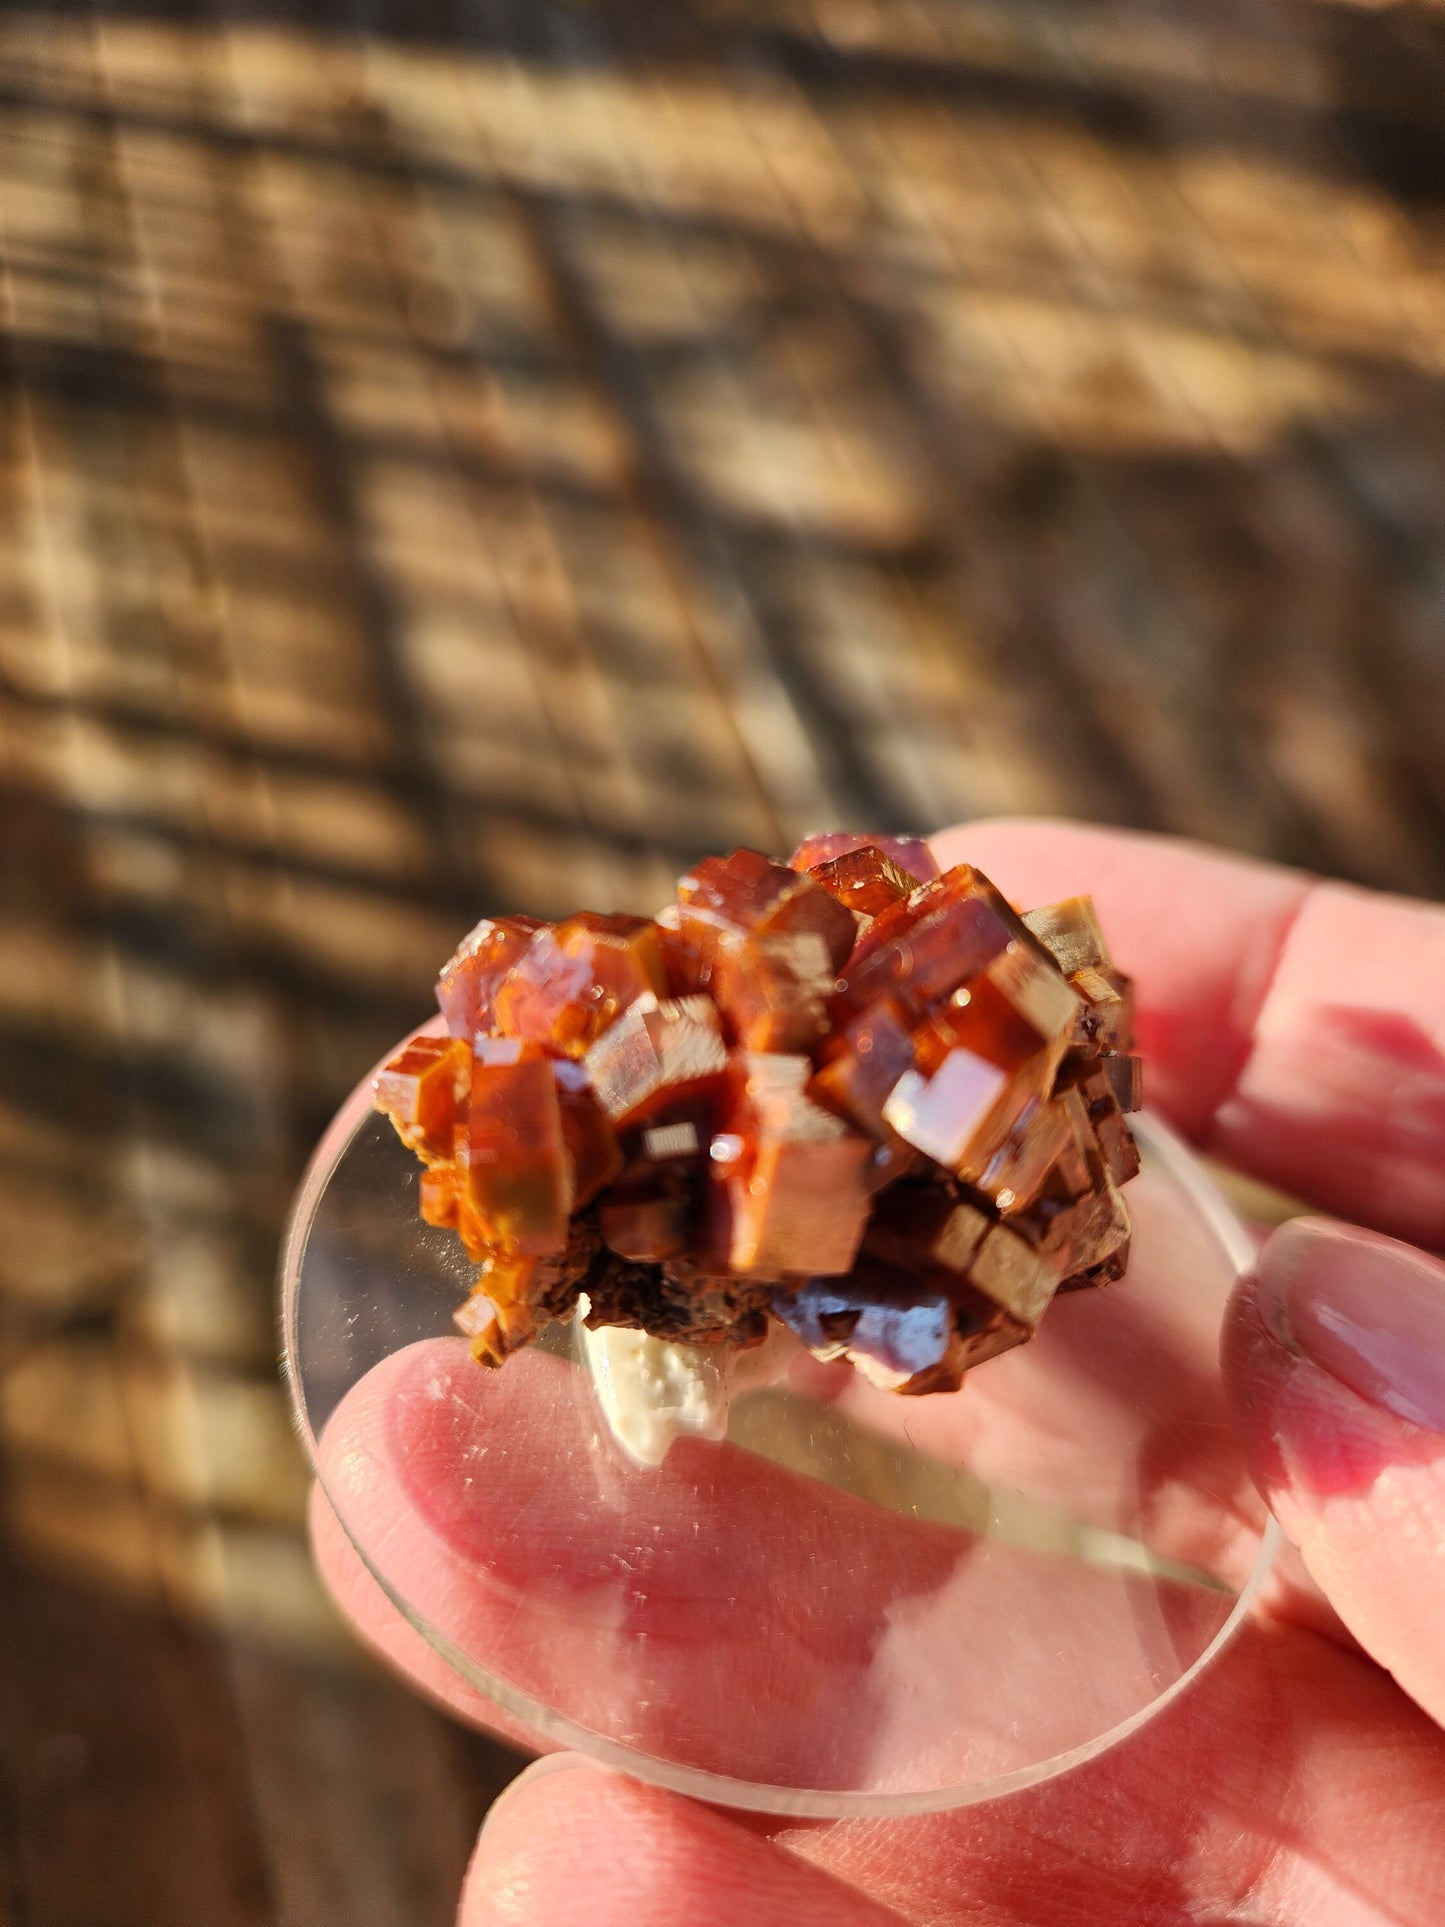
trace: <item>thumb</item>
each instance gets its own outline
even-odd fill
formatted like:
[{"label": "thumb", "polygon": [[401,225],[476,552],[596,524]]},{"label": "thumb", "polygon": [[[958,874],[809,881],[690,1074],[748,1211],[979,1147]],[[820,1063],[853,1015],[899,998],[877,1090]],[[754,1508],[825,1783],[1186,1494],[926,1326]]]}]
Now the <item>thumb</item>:
[{"label": "thumb", "polygon": [[1261,1251],[1256,1275],[1237,1290],[1226,1325],[1222,1360],[1226,1386],[1256,1481],[1313,1577],[1355,1638],[1433,1718],[1445,1725],[1445,1264],[1388,1238],[1324,1220],[1297,1220],[1278,1230]]}]

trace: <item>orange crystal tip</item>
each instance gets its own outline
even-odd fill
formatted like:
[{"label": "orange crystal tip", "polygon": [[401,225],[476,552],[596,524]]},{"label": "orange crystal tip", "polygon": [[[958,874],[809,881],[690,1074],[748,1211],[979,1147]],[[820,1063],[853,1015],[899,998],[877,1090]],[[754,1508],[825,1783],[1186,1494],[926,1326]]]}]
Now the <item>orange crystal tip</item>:
[{"label": "orange crystal tip", "polygon": [[881,914],[906,897],[918,887],[923,877],[909,872],[876,846],[866,845],[824,861],[808,869],[806,873],[861,921]]},{"label": "orange crystal tip", "polygon": [[478,1032],[493,1028],[493,998],[496,990],[525,953],[535,933],[542,927],[537,919],[525,916],[483,918],[467,935],[439,974],[436,986],[437,1000],[451,1035],[469,1040]]},{"label": "orange crystal tip", "polygon": [[583,913],[552,928],[540,928],[493,994],[493,1022],[503,1033],[543,1044],[567,1055],[580,1056],[640,995],[666,993],[667,979],[658,930],[651,920],[632,917],[606,917]]},{"label": "orange crystal tip", "polygon": [[450,1038],[419,1036],[411,1040],[386,1063],[374,1080],[374,1106],[390,1116],[404,1142],[429,1164],[451,1157],[454,1131],[467,1088],[469,1055],[466,1045]]},{"label": "orange crystal tip", "polygon": [[884,995],[892,995],[912,1011],[922,1014],[976,977],[1015,941],[1034,942],[1012,909],[987,880],[969,866],[959,866],[921,886],[874,919],[843,968],[833,1007],[835,1023],[843,1023]]},{"label": "orange crystal tip", "polygon": [[810,878],[753,851],[740,848],[726,857],[706,858],[678,882],[680,933],[706,956],[712,956],[723,942],[757,936],[799,935],[811,931],[822,938],[835,971],[850,956],[856,933],[856,922],[845,908]]},{"label": "orange crystal tip", "polygon": [[927,841],[921,838],[852,832],[826,832],[810,836],[797,846],[789,859],[789,867],[806,873],[858,850],[869,848],[878,850],[904,873],[918,881],[925,881],[939,875],[939,866]]}]

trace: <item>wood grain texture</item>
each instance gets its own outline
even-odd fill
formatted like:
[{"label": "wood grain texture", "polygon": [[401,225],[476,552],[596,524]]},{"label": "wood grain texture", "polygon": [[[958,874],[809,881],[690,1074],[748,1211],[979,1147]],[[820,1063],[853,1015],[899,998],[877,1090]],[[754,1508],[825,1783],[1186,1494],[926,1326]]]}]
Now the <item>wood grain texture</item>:
[{"label": "wood grain texture", "polygon": [[840,822],[911,831],[979,812],[1059,810],[1180,832],[1408,891],[1445,890],[1445,275],[1445,12],[1427,1],[1247,0],[1205,10],[1173,0],[692,0],[692,4],[108,5],[0,15],[0,1920],[24,1927],[422,1927],[447,1920],[473,1829],[514,1756],[457,1732],[359,1661],[315,1590],[300,1535],[304,1479],[275,1377],[271,1273],[282,1212],[309,1143],[355,1077],[426,1008],[432,966],[480,910],[649,906],[696,853]]}]

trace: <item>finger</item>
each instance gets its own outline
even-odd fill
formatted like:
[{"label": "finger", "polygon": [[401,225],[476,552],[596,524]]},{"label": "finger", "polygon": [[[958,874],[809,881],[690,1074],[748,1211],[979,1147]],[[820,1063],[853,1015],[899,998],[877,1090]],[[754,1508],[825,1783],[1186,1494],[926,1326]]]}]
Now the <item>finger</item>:
[{"label": "finger", "polygon": [[[581,1727],[624,1746],[746,1780],[807,1787],[963,1782],[1017,1769],[1084,1743],[1145,1706],[1213,1638],[1233,1602],[1216,1587],[1163,1585],[1136,1570],[989,1540],[870,1503],[738,1448],[680,1442],[660,1469],[634,1468],[599,1434],[587,1378],[560,1358],[529,1351],[493,1375],[477,1370],[460,1339],[417,1344],[380,1363],[340,1404],[320,1442],[320,1471],[333,1505],[385,1581],[461,1659]],[[1041,1696],[1038,1654],[1047,1655],[1049,1691]]]},{"label": "finger", "polygon": [[515,1782],[492,1808],[465,1880],[458,1927],[555,1927],[566,1921],[594,1927],[740,1927],[900,1927],[899,1915],[774,1845],[757,1830],[675,1795],[581,1763]]},{"label": "finger", "polygon": [[362,1561],[319,1485],[314,1485],[310,1496],[309,1521],[313,1552],[320,1574],[334,1601],[368,1647],[404,1677],[422,1695],[465,1723],[492,1733],[529,1752],[547,1751],[548,1743],[467,1682],[403,1616]]},{"label": "finger", "polygon": [[1226,1330],[1224,1361],[1227,1386],[1257,1478],[1309,1571],[1357,1639],[1440,1722],[1445,1718],[1445,1266],[1407,1247],[1348,1227],[1298,1220],[1279,1231],[1261,1256],[1257,1285],[1241,1290]]},{"label": "finger", "polygon": [[1295,1629],[1249,1628],[1192,1691],[1111,1754],[1056,1781],[1001,1802],[900,1822],[847,1822],[819,1830],[786,1829],[774,1837],[914,1921],[1091,1927],[1106,1920],[1172,1927],[1185,1920],[1310,1922],[1335,1927],[1424,1927],[1439,1920],[1445,1873],[1439,1818],[1445,1796],[1445,1752],[1438,1732],[1372,1665]]},{"label": "finger", "polygon": [[1267,1180],[1365,1223],[1430,1246],[1445,1244],[1445,965],[1445,910],[1226,856],[1176,841],[1066,823],[995,822],[961,826],[935,840],[942,861],[973,861],[1024,907],[1083,891],[1093,892],[1115,958],[1138,980],[1140,1044],[1147,1061],[1146,1094],[1196,1140]]},{"label": "finger", "polygon": [[[1199,1686],[1112,1753],[1060,1779],[1001,1801],[913,1819],[807,1824],[771,1821],[765,1842],[758,1827],[585,1766],[548,1776],[504,1798],[483,1836],[468,1884],[462,1927],[527,1927],[580,1918],[647,1927],[697,1915],[705,1922],[874,1921],[879,1915],[857,1912],[862,1895],[889,1920],[975,1927],[1095,1927],[1105,1921],[1172,1927],[1184,1920],[1315,1921],[1333,1927],[1426,1927],[1438,1921],[1445,1867],[1438,1817],[1445,1794],[1445,1751],[1438,1733],[1377,1669],[1301,1632],[1254,1630],[1240,1638]],[[834,1883],[814,1890],[796,1882],[799,1859]]]}]

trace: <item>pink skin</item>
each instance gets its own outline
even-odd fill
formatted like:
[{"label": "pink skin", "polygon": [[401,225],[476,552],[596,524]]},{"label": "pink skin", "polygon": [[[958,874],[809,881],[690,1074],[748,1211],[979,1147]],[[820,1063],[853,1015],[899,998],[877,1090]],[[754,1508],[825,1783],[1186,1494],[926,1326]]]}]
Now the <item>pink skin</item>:
[{"label": "pink skin", "polygon": [[[1005,1803],[912,1821],[763,1826],[706,1809],[559,1755],[496,1803],[462,1896],[462,1925],[554,1923],[881,1927],[881,1923],[1174,1923],[1188,1921],[1439,1923],[1445,1911],[1445,1591],[1445,1433],[1422,1423],[1445,1381],[1433,1292],[1445,1271],[1391,1240],[1308,1223],[1277,1233],[1229,1309],[1223,1351],[1226,1403],[1257,1483],[1300,1550],[1299,1582],[1274,1589],[1266,1612],[1189,1695],[1102,1761]],[[1060,824],[981,824],[937,839],[943,862],[968,858],[1026,905],[1092,888],[1115,953],[1138,979],[1151,1096],[1198,1142],[1382,1231],[1435,1246],[1445,1241],[1445,914],[1155,839]],[[446,1460],[373,1426],[371,1455],[347,1500],[442,1587],[451,1559],[503,1573],[517,1543],[499,1513],[491,1538],[466,1533],[450,1503]],[[395,1615],[318,1498],[313,1520],[322,1572],[368,1641],[458,1716],[519,1738]],[[1214,1491],[1171,1479],[1158,1515],[1159,1534],[1225,1566],[1249,1495]],[[677,1608],[712,1584],[703,1568],[673,1575]],[[766,1538],[753,1548],[759,1585],[771,1558]],[[939,1542],[921,1556],[949,1560],[958,1551]],[[1189,1341],[1170,1341],[1187,1377]],[[769,1500],[780,1536],[786,1499]],[[796,1612],[776,1586],[776,1611]]]}]

